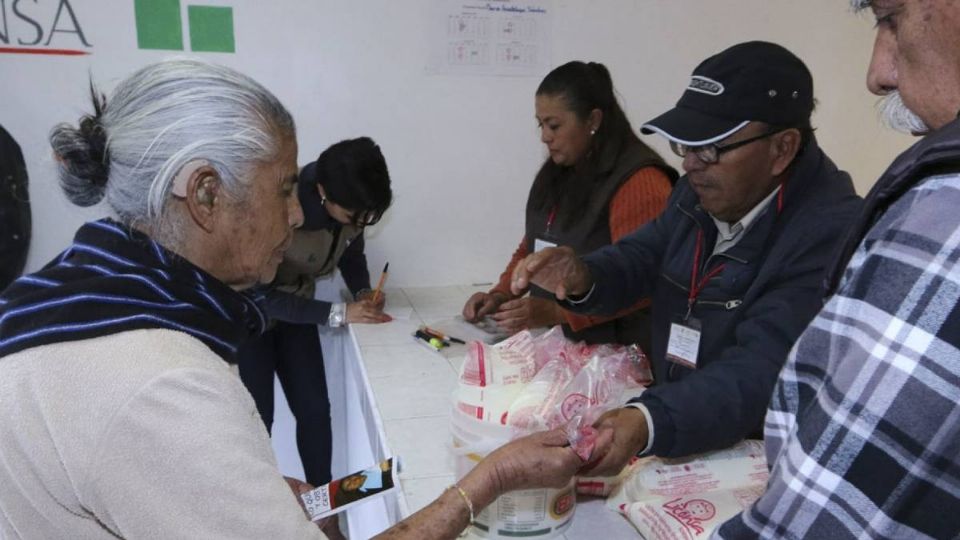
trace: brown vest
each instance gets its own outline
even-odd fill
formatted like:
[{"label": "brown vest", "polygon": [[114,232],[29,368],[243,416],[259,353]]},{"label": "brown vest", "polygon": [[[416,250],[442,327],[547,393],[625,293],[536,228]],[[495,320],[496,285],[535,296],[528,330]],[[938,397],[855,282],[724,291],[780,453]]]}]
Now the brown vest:
[{"label": "brown vest", "polygon": [[351,225],[344,225],[336,231],[326,229],[314,230],[296,230],[291,244],[285,254],[273,284],[280,290],[308,298],[313,298],[315,291],[315,282],[318,278],[330,275],[334,270],[348,244],[362,233],[362,229]]},{"label": "brown vest", "polygon": [[[579,255],[584,255],[612,243],[609,221],[609,208],[611,200],[623,184],[641,168],[652,166],[659,168],[674,182],[678,174],[662,160],[659,155],[640,141],[635,140],[627,143],[626,147],[616,156],[606,156],[601,162],[601,169],[604,179],[596,183],[596,188],[589,201],[585,201],[580,218],[575,223],[567,224],[554,222],[547,231],[547,223],[552,212],[552,208],[534,208],[529,197],[526,212],[526,232],[527,248],[530,253],[534,252],[536,239],[570,247]],[[649,309],[641,309],[620,318],[575,332],[567,325],[563,325],[565,334],[571,339],[582,340],[592,343],[638,343],[648,351],[650,336]],[[553,294],[533,285],[530,293],[537,297],[554,298]]]}]

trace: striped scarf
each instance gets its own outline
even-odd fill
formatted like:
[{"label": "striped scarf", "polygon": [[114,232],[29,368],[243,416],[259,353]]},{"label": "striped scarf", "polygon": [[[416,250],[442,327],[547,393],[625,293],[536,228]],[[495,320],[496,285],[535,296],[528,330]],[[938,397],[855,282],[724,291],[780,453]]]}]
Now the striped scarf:
[{"label": "striped scarf", "polygon": [[71,246],[39,272],[21,277],[0,294],[0,358],[29,348],[55,343],[88,339],[130,330],[160,328],[184,332],[200,340],[227,362],[234,363],[237,348],[247,337],[262,332],[265,324],[264,316],[251,298],[235,291],[181,257],[167,250],[145,235],[109,218],[85,224],[79,229]]}]

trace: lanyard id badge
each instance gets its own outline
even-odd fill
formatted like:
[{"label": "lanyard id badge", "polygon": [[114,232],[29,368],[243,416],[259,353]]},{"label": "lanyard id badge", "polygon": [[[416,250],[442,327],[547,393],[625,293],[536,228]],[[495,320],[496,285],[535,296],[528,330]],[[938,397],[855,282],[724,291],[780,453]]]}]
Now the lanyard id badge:
[{"label": "lanyard id badge", "polygon": [[[535,253],[547,248],[557,247],[558,243],[547,240],[544,238],[534,238],[534,251]],[[547,238],[551,237],[551,228],[555,220],[556,214],[556,206],[550,212],[547,219],[543,236]]]},{"label": "lanyard id badge", "polygon": [[697,298],[710,279],[720,274],[724,268],[723,263],[707,272],[701,279],[697,280],[703,239],[703,234],[702,230],[698,232],[695,248],[688,298],[687,313],[671,324],[666,355],[668,360],[692,369],[696,369],[701,335],[701,327],[699,319],[690,317]]},{"label": "lanyard id badge", "polygon": [[548,248],[557,247],[557,244],[544,239],[539,238],[535,238],[534,243],[534,252],[538,252],[544,249]]},{"label": "lanyard id badge", "polygon": [[692,369],[696,369],[701,335],[699,319],[691,318],[671,323],[666,355],[668,360]]}]

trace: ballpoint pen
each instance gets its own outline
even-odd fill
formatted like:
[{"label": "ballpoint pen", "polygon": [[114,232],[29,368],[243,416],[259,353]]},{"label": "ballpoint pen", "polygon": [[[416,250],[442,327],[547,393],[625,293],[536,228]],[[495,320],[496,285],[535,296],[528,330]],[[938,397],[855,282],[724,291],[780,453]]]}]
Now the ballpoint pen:
[{"label": "ballpoint pen", "polygon": [[374,305],[379,299],[380,294],[388,273],[389,262],[387,262],[384,267],[382,272],[377,286],[374,292],[373,299]]}]

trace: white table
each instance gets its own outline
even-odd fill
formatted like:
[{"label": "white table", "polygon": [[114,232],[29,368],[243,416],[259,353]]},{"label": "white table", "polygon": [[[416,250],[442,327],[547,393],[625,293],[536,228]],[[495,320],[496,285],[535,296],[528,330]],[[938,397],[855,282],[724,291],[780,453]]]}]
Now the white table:
[{"label": "white table", "polygon": [[[349,331],[325,331],[321,333],[325,355],[335,436],[333,472],[335,477],[368,467],[371,463],[391,455],[401,456],[402,464],[400,476],[403,491],[347,511],[351,536],[355,539],[369,538],[397,521],[427,505],[455,481],[449,426],[449,412],[464,351],[462,345],[444,349],[443,354],[433,352],[415,343],[411,335],[420,325],[451,318],[460,312],[467,297],[480,289],[468,286],[388,289],[386,312],[408,316],[383,325],[352,325]],[[636,530],[622,517],[606,508],[601,499],[581,500],[571,526],[562,537],[570,540],[586,538],[618,539],[639,537]],[[278,403],[274,431],[274,445],[284,474],[297,475],[299,465],[293,441],[292,421],[284,403]],[[330,281],[317,296],[330,297],[339,284]]]}]

